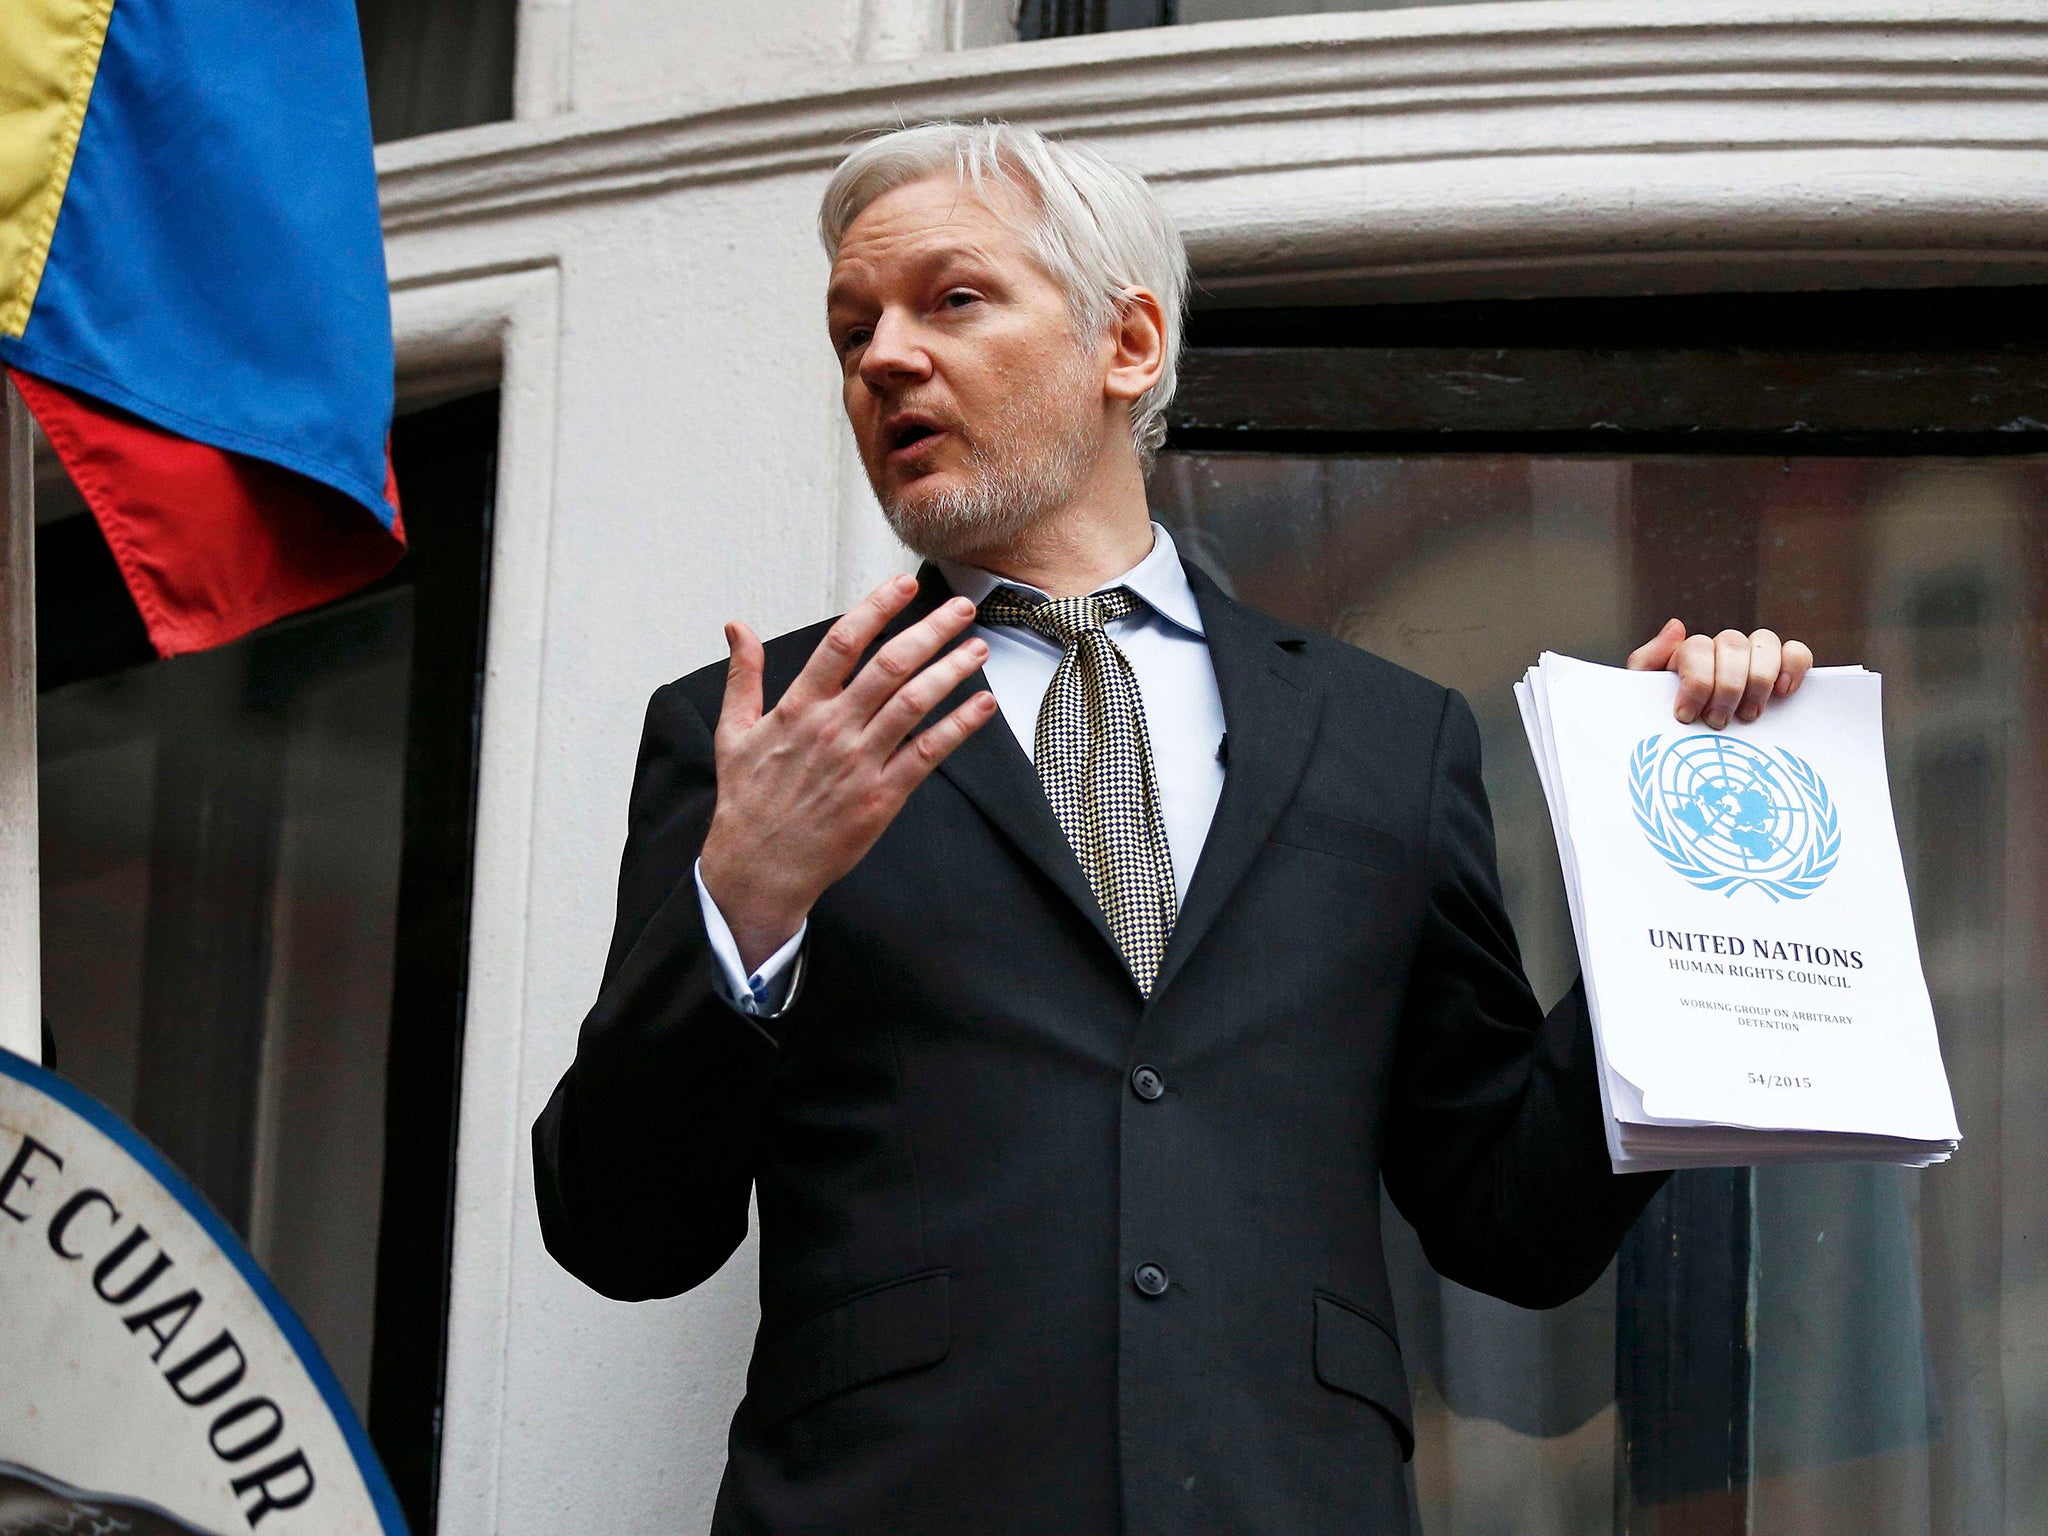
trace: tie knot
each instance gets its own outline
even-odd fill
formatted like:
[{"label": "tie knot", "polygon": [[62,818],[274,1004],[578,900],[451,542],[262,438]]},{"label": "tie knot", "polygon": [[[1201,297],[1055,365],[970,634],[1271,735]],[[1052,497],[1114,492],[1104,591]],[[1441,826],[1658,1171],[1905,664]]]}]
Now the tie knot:
[{"label": "tie knot", "polygon": [[1141,600],[1125,586],[1074,598],[1039,598],[1012,586],[998,587],[981,603],[978,616],[983,624],[1031,628],[1069,648],[1089,634],[1103,633],[1107,624],[1128,616],[1140,606]]}]

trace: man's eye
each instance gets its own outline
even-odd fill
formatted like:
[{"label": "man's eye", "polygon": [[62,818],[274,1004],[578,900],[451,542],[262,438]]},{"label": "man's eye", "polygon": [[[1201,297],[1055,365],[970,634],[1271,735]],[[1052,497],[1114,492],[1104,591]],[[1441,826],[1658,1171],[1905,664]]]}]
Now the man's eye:
[{"label": "man's eye", "polygon": [[871,334],[866,328],[853,328],[842,334],[839,350],[843,353],[848,353],[865,344]]},{"label": "man's eye", "polygon": [[957,289],[945,294],[941,303],[950,308],[959,308],[979,302],[981,296],[971,290]]}]

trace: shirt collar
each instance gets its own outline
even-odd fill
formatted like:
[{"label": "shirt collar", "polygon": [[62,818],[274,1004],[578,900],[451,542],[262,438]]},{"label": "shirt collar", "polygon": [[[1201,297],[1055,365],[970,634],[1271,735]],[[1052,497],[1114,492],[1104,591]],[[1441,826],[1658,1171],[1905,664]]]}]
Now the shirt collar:
[{"label": "shirt collar", "polygon": [[[1153,545],[1146,557],[1130,570],[1099,585],[1096,592],[1126,586],[1162,618],[1197,637],[1206,635],[1200,610],[1169,531],[1153,521]],[[1005,578],[981,568],[940,560],[936,563],[953,592],[979,605],[997,586],[1010,586],[1044,599],[1050,595],[1030,585]]]}]

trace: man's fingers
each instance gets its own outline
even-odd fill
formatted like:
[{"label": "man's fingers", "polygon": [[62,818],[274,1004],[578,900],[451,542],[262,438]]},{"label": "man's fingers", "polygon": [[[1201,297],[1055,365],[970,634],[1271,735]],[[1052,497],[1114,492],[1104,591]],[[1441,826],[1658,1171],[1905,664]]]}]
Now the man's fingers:
[{"label": "man's fingers", "polygon": [[800,701],[836,696],[866,651],[890,620],[910,602],[917,590],[915,579],[901,574],[882,583],[832,625],[784,696]]},{"label": "man's fingers", "polygon": [[[1698,721],[1718,731],[1737,719],[1747,722],[1757,720],[1772,697],[1784,697],[1797,690],[1814,662],[1810,648],[1799,640],[1782,641],[1774,631],[1762,628],[1749,635],[1730,629],[1710,638],[1699,635],[1686,636],[1670,648],[1666,666],[1680,677],[1673,713],[1682,724]],[[1629,658],[1629,665],[1636,669],[1665,646],[1672,625]]]},{"label": "man's fingers", "polygon": [[1717,731],[1730,723],[1747,683],[1750,644],[1748,635],[1731,629],[1722,631],[1713,638],[1713,684],[1711,694],[1701,713],[1701,721]]},{"label": "man's fingers", "polygon": [[1776,682],[1775,690],[1780,697],[1788,696],[1799,688],[1814,662],[1813,653],[1804,642],[1793,640],[1784,642],[1781,666]]},{"label": "man's fingers", "polygon": [[846,687],[845,699],[864,724],[890,701],[939,650],[973,622],[976,609],[967,599],[956,597],[888,641]]},{"label": "man's fingers", "polygon": [[890,697],[869,723],[866,740],[883,754],[891,753],[914,728],[936,707],[987,660],[988,646],[979,639],[968,639],[926,667]]},{"label": "man's fingers", "polygon": [[760,641],[746,624],[735,621],[725,625],[725,636],[729,649],[729,663],[718,726],[721,731],[745,730],[757,723],[762,713],[764,651]]},{"label": "man's fingers", "polygon": [[1735,716],[1746,723],[1757,719],[1773,692],[1780,672],[1782,647],[1779,637],[1769,629],[1759,629],[1749,636],[1748,670],[1742,695]]},{"label": "man's fingers", "polygon": [[997,713],[997,705],[993,692],[981,691],[961,704],[939,722],[916,735],[898,747],[884,768],[884,780],[905,797],[970,736]]},{"label": "man's fingers", "polygon": [[1698,720],[1713,691],[1715,675],[1715,643],[1707,636],[1695,635],[1686,638],[1674,648],[1665,665],[1679,676],[1679,682],[1674,709],[1675,716],[1682,723],[1689,724]]},{"label": "man's fingers", "polygon": [[1664,671],[1678,645],[1686,638],[1686,628],[1681,620],[1673,617],[1650,640],[1630,654],[1625,664],[1629,670]]}]

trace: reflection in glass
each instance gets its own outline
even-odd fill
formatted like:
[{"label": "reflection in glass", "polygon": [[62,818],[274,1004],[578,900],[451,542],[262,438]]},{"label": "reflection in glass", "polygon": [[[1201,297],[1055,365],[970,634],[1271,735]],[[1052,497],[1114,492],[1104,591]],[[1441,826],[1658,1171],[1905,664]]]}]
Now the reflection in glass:
[{"label": "reflection in glass", "polygon": [[1566,989],[1576,966],[1552,837],[1509,687],[1542,648],[1615,663],[1673,614],[1697,630],[1764,625],[1810,640],[1823,662],[1860,660],[1886,675],[1887,752],[1921,943],[1966,1140],[1955,1162],[1924,1174],[1866,1166],[1767,1170],[1738,1178],[1748,1294],[1735,1290],[1723,1341],[1686,1337],[1670,1346],[1741,1356],[1738,1446],[1712,1447],[1738,1486],[1710,1487],[1679,1418],[1615,1402],[1616,1351],[1647,1347],[1615,1321],[1645,1300],[1619,1295],[1613,1271],[1586,1297],[1552,1314],[1525,1313],[1436,1279],[1398,1219],[1389,1224],[1401,1328],[1418,1402],[1417,1500],[1428,1536],[1532,1536],[1711,1529],[1779,1536],[1911,1536],[2048,1530],[2048,1195],[2033,1171],[2048,1164],[2048,1054],[2041,1019],[2044,689],[2048,684],[2048,468],[2039,460],[1304,456],[1168,452],[1151,482],[1155,510],[1187,552],[1249,603],[1361,645],[1464,691],[1480,721],[1504,884],[1533,983],[1546,1003]]},{"label": "reflection in glass", "polygon": [[383,1157],[384,1083],[402,825],[412,593],[398,589],[272,628],[233,646],[53,688],[39,699],[44,996],[62,1071],[138,1126],[236,1227],[307,1323],[360,1411],[367,1404]]}]

